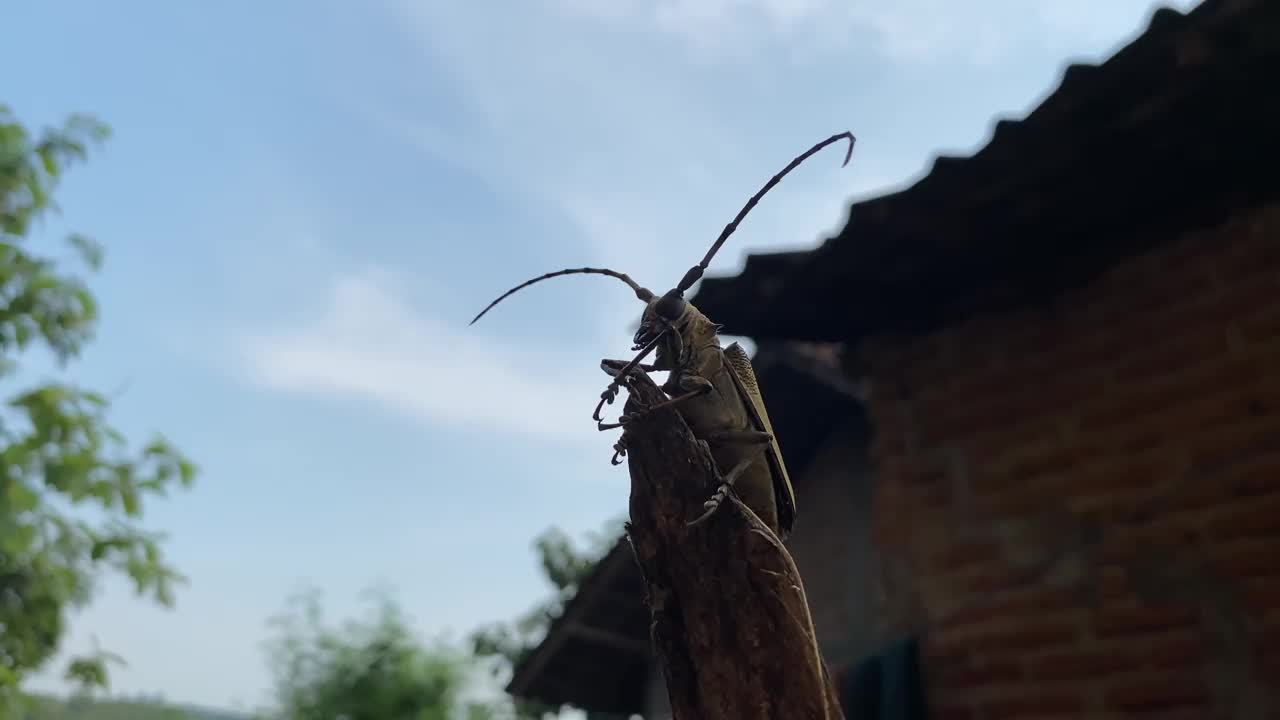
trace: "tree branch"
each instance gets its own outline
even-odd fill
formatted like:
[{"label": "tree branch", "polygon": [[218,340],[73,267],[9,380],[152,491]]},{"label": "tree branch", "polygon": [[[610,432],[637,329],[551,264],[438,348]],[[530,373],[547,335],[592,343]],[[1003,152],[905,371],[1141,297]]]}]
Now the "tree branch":
[{"label": "tree branch", "polygon": [[[731,494],[713,516],[692,528],[685,524],[703,512],[702,504],[719,485],[719,476],[706,444],[696,439],[676,411],[667,408],[644,416],[628,427],[628,457],[632,484],[628,535],[646,582],[653,644],[662,667],[674,720],[839,720],[843,718],[830,676],[819,652],[801,578],[790,555],[776,535]],[[641,375],[631,381],[626,413],[636,410],[635,400],[652,407],[665,397],[649,377]]]}]

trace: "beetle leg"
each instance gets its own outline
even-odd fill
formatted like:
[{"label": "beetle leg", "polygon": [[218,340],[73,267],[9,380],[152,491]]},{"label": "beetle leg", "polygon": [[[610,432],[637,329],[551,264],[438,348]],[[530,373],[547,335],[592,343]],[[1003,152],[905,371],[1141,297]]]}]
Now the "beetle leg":
[{"label": "beetle leg", "polygon": [[687,376],[682,379],[681,387],[693,387],[685,393],[632,413],[620,416],[618,423],[607,424],[603,423],[597,425],[601,431],[624,426],[652,412],[678,404],[692,398],[704,395],[712,391],[714,387],[710,381],[696,376]]},{"label": "beetle leg", "polygon": [[625,429],[613,447],[615,452],[611,460],[611,464],[616,466],[622,463],[621,458],[625,457],[627,453],[626,434]]},{"label": "beetle leg", "polygon": [[632,369],[638,366],[645,357],[656,348],[660,340],[668,334],[669,330],[664,330],[649,341],[634,359],[621,368],[617,370],[614,379],[600,395],[600,399],[591,418],[599,423],[603,420],[600,415],[605,404],[612,404],[617,395],[620,385],[625,382],[627,378],[622,376],[629,376]]},{"label": "beetle leg", "polygon": [[[722,478],[721,483],[715,492],[704,504],[705,511],[697,518],[688,522],[686,526],[692,526],[701,523],[709,517],[718,509],[740,475],[757,459],[754,452],[743,458]],[[767,432],[760,434],[768,436]],[[765,446],[762,441],[761,447]]]},{"label": "beetle leg", "polygon": [[[627,379],[620,377],[622,371],[630,361],[610,359],[601,359],[600,367],[607,374],[615,379],[601,395],[601,402],[597,407],[596,413],[593,417],[597,420],[600,430],[610,429],[621,425],[604,425],[599,418],[599,412],[604,404],[613,404],[622,386],[637,372],[644,373],[651,372],[655,369],[653,365],[635,364]],[[619,457],[615,453],[615,460]],[[615,465],[620,463],[614,461]],[[625,451],[621,454],[625,455]]]},{"label": "beetle leg", "polygon": [[[617,377],[623,367],[627,365],[629,361],[614,359],[603,359],[600,364],[603,371],[612,377]],[[637,364],[634,369],[647,373],[657,371],[656,365],[651,364]]]}]

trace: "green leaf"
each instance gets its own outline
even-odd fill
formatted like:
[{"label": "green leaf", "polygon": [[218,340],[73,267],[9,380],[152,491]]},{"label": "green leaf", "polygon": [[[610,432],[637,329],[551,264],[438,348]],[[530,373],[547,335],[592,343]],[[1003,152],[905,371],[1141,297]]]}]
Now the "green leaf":
[{"label": "green leaf", "polygon": [[6,484],[7,510],[15,516],[33,510],[38,506],[40,498],[37,493],[24,482],[20,480],[9,480]]},{"label": "green leaf", "polygon": [[67,237],[67,241],[80,255],[82,259],[93,271],[101,269],[104,255],[104,251],[101,245],[84,235],[73,233]]},{"label": "green leaf", "polygon": [[32,547],[37,535],[37,529],[34,525],[22,524],[20,525],[9,525],[0,530],[0,550],[5,556],[18,557],[25,555]]}]

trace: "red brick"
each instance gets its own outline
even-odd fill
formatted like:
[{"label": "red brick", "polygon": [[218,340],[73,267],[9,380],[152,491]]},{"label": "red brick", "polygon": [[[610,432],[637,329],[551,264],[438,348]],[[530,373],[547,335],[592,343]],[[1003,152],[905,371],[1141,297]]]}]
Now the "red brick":
[{"label": "red brick", "polygon": [[1251,503],[1255,501],[1268,502],[1269,498],[1280,496],[1280,446],[1232,452],[1225,463],[1212,468],[1206,467],[1190,470],[1185,480],[1170,497],[1163,499],[1160,504],[1165,510],[1192,512],[1208,515],[1230,503],[1244,501]]},{"label": "red brick", "polygon": [[1202,434],[1187,439],[1191,451],[1190,472],[1208,482],[1217,482],[1221,474],[1274,453],[1280,446],[1280,429],[1249,423],[1236,423],[1207,430]]},{"label": "red brick", "polygon": [[1259,663],[1258,674],[1262,677],[1268,677],[1273,678],[1280,677],[1280,633],[1272,631],[1267,639],[1257,641]]},{"label": "red brick", "polygon": [[952,541],[930,557],[929,562],[932,566],[942,569],[951,570],[981,565],[998,565],[1001,560],[1001,555],[998,549],[993,543],[969,541]]},{"label": "red brick", "polygon": [[1128,573],[1123,566],[1115,565],[1105,565],[1098,568],[1098,587],[1099,597],[1105,601],[1130,594],[1132,590],[1128,577]]},{"label": "red brick", "polygon": [[1117,683],[1105,692],[1105,700],[1109,707],[1126,711],[1141,711],[1162,713],[1182,708],[1193,708],[1206,705],[1209,698],[1199,673],[1188,672],[1168,675],[1159,679]]},{"label": "red brick", "polygon": [[1028,420],[1020,424],[999,429],[975,428],[965,434],[961,440],[971,469],[982,470],[1003,461],[1023,448],[1033,445],[1052,445],[1062,441],[1060,417],[1051,419]]},{"label": "red brick", "polygon": [[1189,323],[1209,325],[1227,325],[1249,317],[1261,309],[1276,306],[1277,283],[1274,278],[1267,277],[1233,278],[1221,291],[1206,297],[1196,306],[1194,315],[1184,318]]},{"label": "red brick", "polygon": [[[1158,449],[1104,462],[1092,463],[1070,478],[1068,484],[1071,492],[1068,504],[1070,508],[1089,513],[1107,510],[1123,513],[1128,513],[1150,507],[1150,502],[1158,490],[1178,476],[1180,458],[1164,449]],[[1103,517],[1109,517],[1115,513],[1104,512]]]},{"label": "red brick", "polygon": [[1063,443],[1053,443],[1037,446],[1027,446],[1021,454],[1010,457],[998,466],[993,467],[983,475],[983,486],[994,488],[1020,484],[1044,476],[1061,476],[1078,472],[1083,461],[1075,448]]},{"label": "red brick", "polygon": [[1139,547],[1161,553],[1166,557],[1185,555],[1197,559],[1209,542],[1196,515],[1188,513],[1179,514],[1164,511],[1163,507],[1156,507],[1144,523],[1132,528],[1126,528],[1126,532]]},{"label": "red brick", "polygon": [[1040,412],[1028,412],[1028,400],[1015,394],[1006,393],[995,397],[968,401],[957,401],[953,399],[928,404],[921,403],[920,412],[922,419],[922,431],[925,441],[931,444],[948,444],[958,437],[984,430],[1001,430],[1015,427],[1030,417],[1049,415],[1052,411],[1048,408],[1042,408]]},{"label": "red brick", "polygon": [[937,629],[935,641],[941,648],[966,647],[975,652],[989,653],[994,652],[1005,653],[1030,652],[1074,645],[1080,637],[1080,631],[1074,622],[1023,617],[1009,619],[1009,626],[1001,629],[959,627],[945,625]]},{"label": "red brick", "polygon": [[1212,554],[1220,568],[1235,578],[1267,578],[1280,577],[1280,542],[1246,543],[1232,543],[1212,548]]},{"label": "red brick", "polygon": [[1140,642],[1131,645],[1137,652],[1137,661],[1163,669],[1188,669],[1201,667],[1205,659],[1204,650],[1204,643],[1199,625],[1177,629],[1163,634],[1157,637],[1145,638]]},{"label": "red brick", "polygon": [[1085,699],[1079,694],[1065,691],[1036,690],[1015,696],[991,700],[978,704],[983,716],[989,720],[1039,720],[1056,717],[1082,717],[1086,707]]},{"label": "red brick", "polygon": [[976,513],[991,522],[1041,513],[1048,504],[1064,496],[1065,489],[1070,483],[1070,478],[1060,477],[1038,479],[1034,482],[1021,484],[999,492],[979,494],[973,503]]},{"label": "red brick", "polygon": [[1190,626],[1198,622],[1197,613],[1191,609],[1183,607],[1148,607],[1105,608],[1094,617],[1093,624],[1096,633],[1103,638],[1121,635],[1140,634],[1150,632]]},{"label": "red brick", "polygon": [[1246,606],[1256,618],[1276,617],[1280,621],[1280,578],[1265,578],[1247,582],[1243,593]]},{"label": "red brick", "polygon": [[981,598],[942,618],[940,624],[953,627],[968,627],[988,625],[1017,623],[1020,619],[1037,619],[1049,614],[1076,611],[1075,604],[1069,594],[1063,591],[1041,586],[1013,590],[1005,589],[997,595]]},{"label": "red brick", "polygon": [[[1095,432],[1102,429],[1126,432],[1151,429],[1168,434],[1202,426],[1222,419],[1222,408],[1236,408],[1239,400],[1259,391],[1259,383],[1266,379],[1275,362],[1267,358],[1250,356],[1236,358],[1224,355],[1220,358],[1183,369],[1173,374],[1162,374],[1131,380],[1115,387],[1107,394],[1097,396],[1086,401],[1081,416],[1081,427]],[[1127,424],[1142,422],[1139,428]]]},{"label": "red brick", "polygon": [[956,665],[942,669],[937,676],[938,682],[947,686],[962,687],[969,689],[976,689],[1010,684],[1021,680],[1025,675],[1022,669],[1016,664],[1010,661],[982,661]]},{"label": "red brick", "polygon": [[[1243,337],[1250,342],[1263,343],[1273,341],[1280,336],[1280,309],[1270,307],[1241,322],[1241,332]],[[1280,287],[1274,291],[1280,292]]]},{"label": "red brick", "polygon": [[1027,674],[1038,682],[1051,683],[1063,680],[1076,680],[1088,678],[1103,678],[1133,668],[1132,658],[1123,653],[1095,650],[1069,650],[1051,654],[1035,660],[1027,661]]},{"label": "red brick", "polygon": [[1214,290],[1208,267],[1183,267],[1182,272],[1162,272],[1145,257],[1132,264],[1115,267],[1104,276],[1104,280],[1086,289],[1081,302],[1089,311],[1103,318],[1114,318],[1123,313],[1118,322],[1103,322],[1102,331],[1118,335],[1131,328],[1122,323],[1130,317],[1161,313],[1187,299],[1202,296]]},{"label": "red brick", "polygon": [[1136,673],[1148,674],[1151,669],[1160,670],[1162,674],[1170,670],[1198,670],[1204,663],[1204,643],[1200,627],[1196,624],[1167,630],[1155,629],[1143,634],[1114,635],[1091,646],[1091,651],[1113,658],[1118,670],[1132,670]]},{"label": "red brick", "polygon": [[1242,281],[1254,277],[1269,278],[1274,282],[1280,278],[1280,245],[1271,244],[1237,245],[1236,251],[1218,259],[1217,265],[1219,273],[1225,278],[1235,281]]},{"label": "red brick", "polygon": [[977,720],[978,716],[974,710],[968,706],[956,704],[943,704],[930,708],[930,717],[934,720]]},{"label": "red brick", "polygon": [[1125,717],[1150,718],[1154,720],[1204,720],[1215,717],[1208,702],[1196,702],[1182,705],[1176,708],[1135,708],[1121,714]]},{"label": "red brick", "polygon": [[1249,498],[1243,502],[1234,504],[1230,509],[1216,517],[1210,524],[1210,534],[1217,540],[1230,540],[1260,538],[1271,538],[1280,539],[1280,494],[1265,499]]},{"label": "red brick", "polygon": [[892,432],[886,427],[877,424],[872,435],[868,450],[870,459],[876,463],[880,463],[894,456],[901,455],[905,450],[900,433]]},{"label": "red brick", "polygon": [[1131,386],[1118,389],[1093,399],[1079,415],[1079,424],[1082,429],[1092,433],[1108,430],[1136,421],[1146,419],[1165,411],[1186,398],[1186,389],[1175,384],[1165,384],[1160,386]]},{"label": "red brick", "polygon": [[1008,587],[1010,580],[1007,572],[995,569],[983,568],[964,573],[962,577],[955,578],[952,584],[964,597],[983,596],[988,596],[992,593],[1000,591]]},{"label": "red brick", "polygon": [[1161,338],[1147,338],[1133,337],[1134,341],[1145,343],[1128,354],[1114,372],[1115,380],[1122,382],[1141,381],[1176,373],[1197,365],[1210,362],[1225,355],[1227,351],[1227,334],[1225,328],[1210,326],[1203,330],[1190,333],[1181,333]]}]

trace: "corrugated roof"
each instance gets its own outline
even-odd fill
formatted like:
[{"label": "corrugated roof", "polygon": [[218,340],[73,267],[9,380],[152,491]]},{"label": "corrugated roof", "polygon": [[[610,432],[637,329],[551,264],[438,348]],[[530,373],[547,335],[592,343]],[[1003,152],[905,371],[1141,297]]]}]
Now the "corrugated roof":
[{"label": "corrugated roof", "polygon": [[868,335],[922,332],[973,313],[1038,300],[1088,279],[1112,263],[1171,238],[1177,231],[1217,222],[1238,208],[1276,198],[1280,180],[1275,163],[1280,154],[1280,94],[1273,90],[1280,73],[1280,3],[1263,0],[1207,0],[1188,14],[1165,8],[1154,12],[1146,32],[1100,65],[1069,65],[1058,88],[1024,119],[999,121],[988,144],[970,157],[939,157],[928,175],[903,191],[854,204],[841,232],[813,251],[751,255],[736,278],[706,278],[693,299],[702,311],[724,325],[728,333],[756,338],[846,342]]}]

